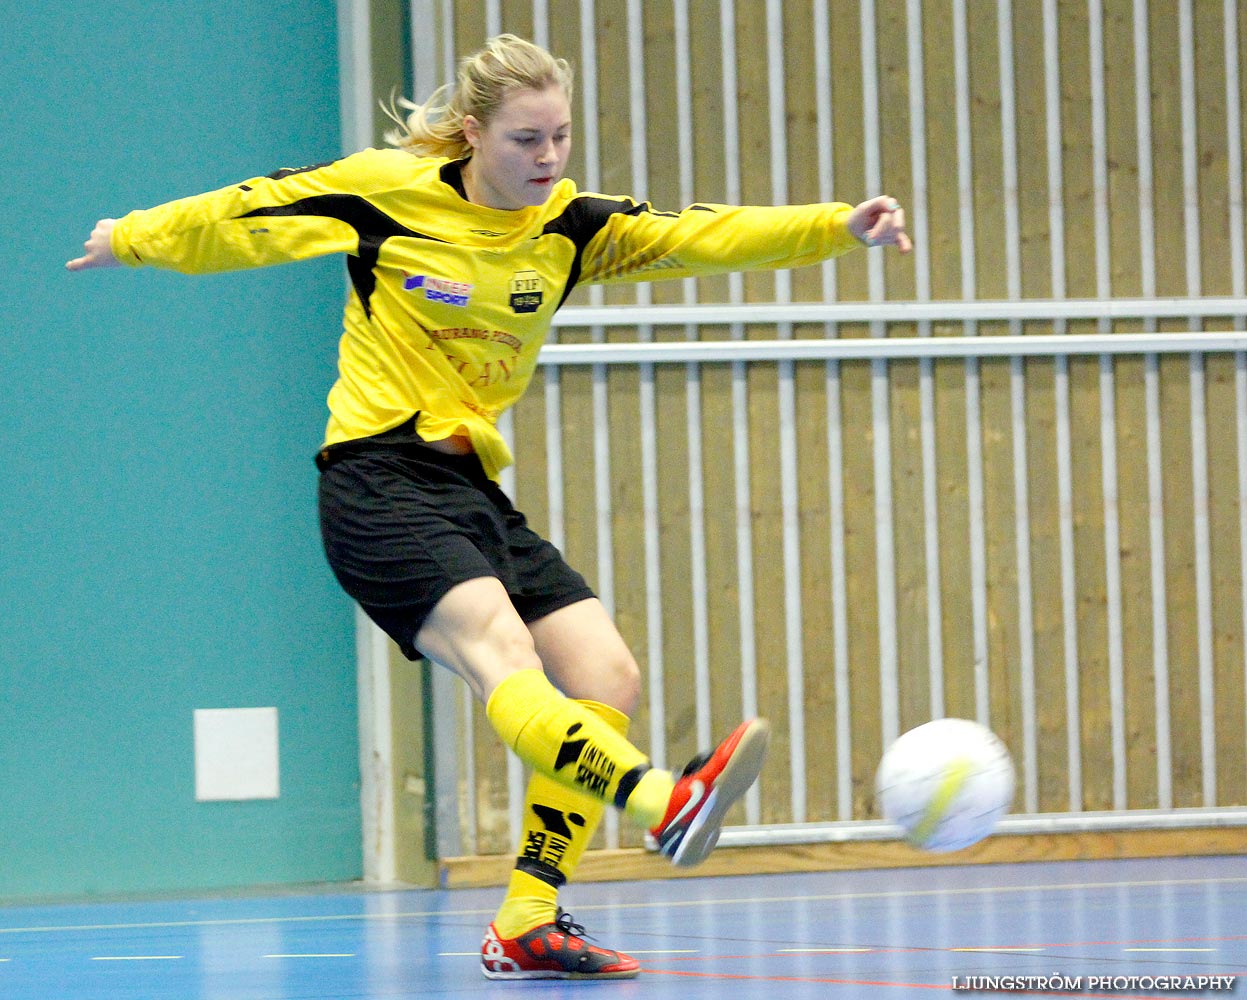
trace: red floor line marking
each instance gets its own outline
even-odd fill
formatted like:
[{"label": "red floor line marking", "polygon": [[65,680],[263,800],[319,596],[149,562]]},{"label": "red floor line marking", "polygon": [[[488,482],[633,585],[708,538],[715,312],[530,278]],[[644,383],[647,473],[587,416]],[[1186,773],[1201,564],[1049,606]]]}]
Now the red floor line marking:
[{"label": "red floor line marking", "polygon": [[[783,982],[899,988],[919,988],[952,992],[950,984],[916,983],[828,978],[780,976],[700,972],[677,970],[665,970],[648,968],[644,971],[648,975],[668,975],[681,977],[766,982]],[[1088,994],[1054,991],[1015,991],[1020,994],[1082,998],[1089,1000],[1104,1000],[1106,993]],[[1113,1000],[1167,1000],[1163,995],[1142,995],[1112,994]]]},{"label": "red floor line marking", "polygon": [[665,970],[648,968],[644,971],[648,975],[667,975],[683,977],[768,982],[796,982],[803,983],[910,988],[919,988],[949,991],[949,984],[910,983],[811,977],[777,976],[703,972],[680,970]]}]

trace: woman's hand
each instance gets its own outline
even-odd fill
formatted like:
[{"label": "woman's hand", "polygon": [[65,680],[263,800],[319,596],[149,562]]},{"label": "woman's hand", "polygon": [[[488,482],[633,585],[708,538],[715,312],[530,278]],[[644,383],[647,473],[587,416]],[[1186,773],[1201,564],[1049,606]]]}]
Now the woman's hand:
[{"label": "woman's hand", "polygon": [[857,205],[848,215],[847,224],[851,233],[868,246],[878,246],[895,245],[902,254],[912,251],[912,243],[905,231],[904,211],[893,197],[883,195]]},{"label": "woman's hand", "polygon": [[117,220],[113,219],[102,219],[97,222],[88,240],[84,243],[85,253],[81,257],[68,261],[65,266],[69,271],[78,271],[92,268],[113,267],[120,266],[120,262],[111,251],[111,234]]}]

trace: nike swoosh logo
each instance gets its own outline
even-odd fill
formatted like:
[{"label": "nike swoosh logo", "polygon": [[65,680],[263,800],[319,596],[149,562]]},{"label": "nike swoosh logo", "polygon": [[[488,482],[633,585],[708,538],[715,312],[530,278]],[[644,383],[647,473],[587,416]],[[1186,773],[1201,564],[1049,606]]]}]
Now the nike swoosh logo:
[{"label": "nike swoosh logo", "polygon": [[699,780],[695,780],[690,787],[690,795],[689,799],[668,825],[668,829],[675,827],[691,812],[695,810],[706,794],[705,784]]}]

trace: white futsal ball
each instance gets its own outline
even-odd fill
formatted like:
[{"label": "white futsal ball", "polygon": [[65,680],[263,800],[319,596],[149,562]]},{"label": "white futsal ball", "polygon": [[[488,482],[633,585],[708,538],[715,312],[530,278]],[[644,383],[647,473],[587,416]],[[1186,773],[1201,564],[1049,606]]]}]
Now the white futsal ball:
[{"label": "white futsal ball", "polygon": [[945,718],[925,723],[901,735],[886,750],[876,773],[876,798],[884,818],[902,828],[909,843],[926,851],[947,852],[965,848],[987,837],[1011,805],[1016,777],[1011,757],[1003,742],[987,727],[965,719]]}]

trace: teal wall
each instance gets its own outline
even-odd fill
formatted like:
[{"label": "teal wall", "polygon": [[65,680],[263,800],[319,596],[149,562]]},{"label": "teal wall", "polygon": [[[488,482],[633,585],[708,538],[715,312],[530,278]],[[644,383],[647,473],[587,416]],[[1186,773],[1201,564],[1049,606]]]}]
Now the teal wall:
[{"label": "teal wall", "polygon": [[[313,457],[323,429],[345,285],[343,260],[329,259],[241,274],[191,278],[152,270],[64,271],[96,220],[278,169],[331,159],[340,153],[334,0],[157,3],[64,1],[4,5],[5,57],[0,63],[0,249],[6,281],[0,346],[0,898],[145,891],[356,878],[361,872],[352,609],[332,579],[318,545]],[[269,802],[195,803],[192,710],[276,705],[280,714],[281,798]]]}]

